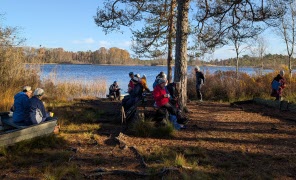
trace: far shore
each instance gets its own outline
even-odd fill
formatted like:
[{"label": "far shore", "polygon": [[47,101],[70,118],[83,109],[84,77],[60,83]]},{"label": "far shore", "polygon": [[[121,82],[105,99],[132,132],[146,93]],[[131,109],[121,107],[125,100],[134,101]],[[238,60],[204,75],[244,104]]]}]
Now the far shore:
[{"label": "far shore", "polygon": [[[152,65],[134,64],[101,64],[83,63],[26,63],[24,64],[33,65],[45,65],[43,64],[52,65],[89,65],[106,66],[153,66],[151,67],[155,66],[164,67],[168,65]],[[234,67],[236,66],[222,65],[204,64],[200,65],[197,66],[204,67]],[[238,68],[255,68],[259,69],[262,67],[254,66],[241,66]],[[264,67],[264,69],[274,69],[271,67]],[[188,67],[193,67],[197,65],[195,65],[188,65]],[[173,68],[176,65],[172,65]]]}]

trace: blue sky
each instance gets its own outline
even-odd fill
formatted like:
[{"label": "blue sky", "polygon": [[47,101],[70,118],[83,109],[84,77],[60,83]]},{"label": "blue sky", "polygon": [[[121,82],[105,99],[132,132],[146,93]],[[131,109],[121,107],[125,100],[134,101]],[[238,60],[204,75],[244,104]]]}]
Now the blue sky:
[{"label": "blue sky", "polygon": [[[21,27],[19,35],[27,39],[25,45],[34,47],[38,47],[41,45],[42,47],[55,48],[61,47],[68,51],[85,51],[89,50],[93,51],[98,49],[101,47],[107,47],[105,48],[116,47],[127,50],[132,54],[134,53],[130,50],[131,40],[131,34],[128,28],[124,28],[124,33],[115,32],[105,35],[105,33],[94,23],[93,16],[95,16],[97,7],[102,5],[101,0],[50,0],[46,1],[34,0],[0,0],[0,14],[4,14],[0,22],[6,26]],[[281,43],[281,39],[270,35],[270,33],[266,33],[265,37],[268,41],[268,52],[273,54],[277,53],[281,54],[285,54],[285,48]],[[212,55],[205,58],[210,59],[215,58],[222,59],[231,57],[235,57],[233,49],[230,45],[218,50]]]}]

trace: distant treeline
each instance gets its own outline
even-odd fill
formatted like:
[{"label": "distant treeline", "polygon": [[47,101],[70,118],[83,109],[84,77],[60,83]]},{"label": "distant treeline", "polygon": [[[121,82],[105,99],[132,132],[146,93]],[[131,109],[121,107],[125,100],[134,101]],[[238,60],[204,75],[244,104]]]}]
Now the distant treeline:
[{"label": "distant treeline", "polygon": [[[279,67],[279,65],[288,65],[288,56],[283,55],[279,54],[268,54],[261,58],[248,56],[249,55],[244,55],[244,56],[239,58],[239,66],[247,66],[256,67],[271,68],[273,69]],[[206,65],[207,64],[221,66],[236,66],[236,59],[234,58],[228,58],[230,59],[219,60],[217,59],[205,62],[205,61],[201,62]],[[294,62],[294,60],[292,57],[292,62]]]},{"label": "distant treeline", "polygon": [[[108,49],[103,47],[95,51],[77,51],[79,52],[66,51],[62,48],[42,48],[22,47],[25,63],[62,63],[85,64],[103,64],[130,65],[148,65],[152,66],[161,65],[167,65],[166,56],[163,56],[149,60],[141,60],[138,58],[132,58],[127,50],[122,49],[114,47]],[[288,57],[283,55],[277,54],[266,54],[263,58],[253,57],[245,55],[239,59],[239,66],[246,66],[270,68],[276,67],[281,64],[288,65]],[[230,66],[236,66],[236,59],[234,58],[206,61],[202,61],[197,58],[189,58],[188,65],[207,65]]]},{"label": "distant treeline", "polygon": [[108,49],[103,47],[95,51],[77,51],[79,52],[66,51],[62,48],[45,48],[21,47],[25,63],[62,63],[85,64],[107,64],[132,65],[136,64],[149,65],[166,65],[166,61],[164,58],[160,58],[152,60],[141,60],[137,58],[132,58],[127,50],[122,49],[114,47]]}]

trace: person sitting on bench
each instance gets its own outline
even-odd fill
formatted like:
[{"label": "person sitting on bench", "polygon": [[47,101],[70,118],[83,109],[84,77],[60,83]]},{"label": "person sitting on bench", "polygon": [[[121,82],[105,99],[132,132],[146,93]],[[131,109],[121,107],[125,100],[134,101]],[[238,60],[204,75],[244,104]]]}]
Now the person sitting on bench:
[{"label": "person sitting on bench", "polygon": [[109,90],[109,97],[113,96],[115,100],[117,98],[119,101],[120,99],[120,95],[121,95],[120,91],[121,89],[119,87],[117,83],[117,81],[114,81],[112,85],[110,85]]},{"label": "person sitting on bench", "polygon": [[30,86],[25,86],[23,89],[23,91],[18,93],[14,96],[14,103],[11,109],[12,112],[13,110],[13,122],[18,125],[25,125],[25,120],[29,118],[29,100],[32,96],[32,91]]},{"label": "person sitting on bench", "polygon": [[140,82],[139,78],[135,77],[132,80],[134,87],[130,93],[130,95],[124,97],[124,99],[122,101],[122,106],[123,106],[125,111],[126,111],[131,107],[137,103],[135,102],[137,102],[142,99],[143,87],[143,86]]},{"label": "person sitting on bench", "polygon": [[41,101],[43,96],[44,96],[44,90],[40,88],[37,88],[34,92],[34,96],[29,100],[30,102],[30,109],[29,111],[30,117],[26,122],[27,125],[31,125],[38,124],[42,122],[54,119],[57,119],[52,117],[51,117],[49,113],[46,112],[43,102]]},{"label": "person sitting on bench", "polygon": [[158,84],[159,85],[156,85],[153,91],[153,96],[156,103],[157,107],[162,108],[164,108],[168,110],[170,114],[175,115],[177,115],[177,111],[175,107],[171,105],[169,101],[170,101],[170,95],[168,91],[167,93],[166,86],[166,82],[168,82],[164,79],[159,79]]},{"label": "person sitting on bench", "polygon": [[[153,95],[156,105],[159,109],[157,114],[164,114],[163,111],[165,109],[170,113],[168,114],[172,115],[176,116],[177,120],[177,121],[179,124],[183,124],[187,123],[188,120],[184,117],[182,117],[181,112],[177,105],[172,105],[170,99],[171,96],[167,88],[166,89],[166,84],[167,80],[165,79],[161,79],[158,81],[158,85],[154,88]],[[177,102],[178,101],[174,102],[177,103]],[[177,98],[176,96],[175,98]]]}]

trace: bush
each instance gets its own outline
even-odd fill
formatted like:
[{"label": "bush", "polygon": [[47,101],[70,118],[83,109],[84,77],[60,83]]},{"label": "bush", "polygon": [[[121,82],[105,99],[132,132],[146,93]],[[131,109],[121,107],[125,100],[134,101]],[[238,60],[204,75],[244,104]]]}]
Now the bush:
[{"label": "bush", "polygon": [[[252,99],[256,97],[271,99],[270,92],[271,94],[271,83],[273,78],[277,75],[279,70],[275,70],[273,73],[269,73],[262,75],[256,74],[251,76],[245,73],[241,72],[236,76],[236,71],[218,71],[213,74],[206,73],[206,82],[202,89],[203,99],[207,100],[220,101],[225,101],[229,102],[243,100]],[[283,96],[284,96],[286,100],[295,101],[295,93],[294,93],[296,89],[295,85],[296,79],[289,77],[287,72],[285,76],[287,83],[287,88],[285,88]],[[189,99],[193,99],[196,97],[195,86],[195,75],[190,75],[188,81],[188,86],[187,92]],[[283,67],[284,70],[288,71]]]},{"label": "bush", "polygon": [[172,134],[174,130],[174,128],[172,124],[170,123],[164,126],[156,127],[154,126],[154,122],[147,120],[145,121],[139,121],[135,122],[132,127],[132,131],[136,136],[143,137],[158,137],[156,138],[170,137]]}]

